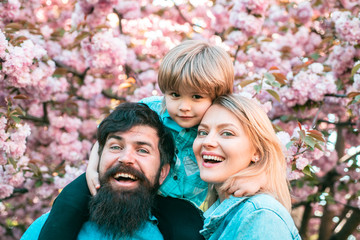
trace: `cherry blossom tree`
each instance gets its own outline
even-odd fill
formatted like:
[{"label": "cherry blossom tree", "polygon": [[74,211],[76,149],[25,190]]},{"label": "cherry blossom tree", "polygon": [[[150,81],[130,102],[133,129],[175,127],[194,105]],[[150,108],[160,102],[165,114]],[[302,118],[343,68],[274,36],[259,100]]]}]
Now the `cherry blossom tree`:
[{"label": "cherry blossom tree", "polygon": [[359,0],[196,0],[12,0],[1,0],[0,6],[0,234],[4,239],[17,239],[36,218],[51,208],[51,203],[65,185],[84,172],[91,146],[94,142],[97,125],[118,103],[125,101],[137,101],[145,97],[162,94],[156,83],[159,64],[162,58],[170,49],[186,39],[205,39],[224,48],[232,57],[235,69],[234,91],[258,100],[270,116],[283,146],[288,164],[288,176],[293,189],[293,215],[303,239],[355,239],[360,236],[360,135],[360,37]]}]

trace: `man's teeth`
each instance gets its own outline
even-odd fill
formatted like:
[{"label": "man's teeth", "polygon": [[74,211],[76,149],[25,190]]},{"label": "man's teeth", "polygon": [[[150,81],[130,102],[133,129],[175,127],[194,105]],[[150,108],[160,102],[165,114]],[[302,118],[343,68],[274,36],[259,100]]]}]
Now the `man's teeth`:
[{"label": "man's teeth", "polygon": [[133,180],[137,180],[137,177],[131,174],[125,173],[116,173],[114,176],[115,179],[125,178]]},{"label": "man's teeth", "polygon": [[222,157],[211,155],[203,155],[203,159],[205,160],[209,160],[221,162],[224,160]]}]

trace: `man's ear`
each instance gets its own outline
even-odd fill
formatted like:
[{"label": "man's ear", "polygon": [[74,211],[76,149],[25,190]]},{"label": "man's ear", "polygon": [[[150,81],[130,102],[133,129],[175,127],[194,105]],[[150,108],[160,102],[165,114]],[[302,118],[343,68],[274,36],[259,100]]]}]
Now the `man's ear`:
[{"label": "man's ear", "polygon": [[159,184],[161,185],[167,176],[170,170],[170,164],[164,164],[164,166],[162,166],[159,179]]}]

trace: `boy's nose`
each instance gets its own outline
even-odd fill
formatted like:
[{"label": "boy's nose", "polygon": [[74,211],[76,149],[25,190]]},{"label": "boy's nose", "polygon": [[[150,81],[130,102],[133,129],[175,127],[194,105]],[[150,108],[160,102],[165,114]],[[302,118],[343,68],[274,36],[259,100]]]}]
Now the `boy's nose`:
[{"label": "boy's nose", "polygon": [[182,111],[189,111],[191,109],[191,105],[190,103],[186,101],[182,101],[180,105],[179,106],[179,110]]}]

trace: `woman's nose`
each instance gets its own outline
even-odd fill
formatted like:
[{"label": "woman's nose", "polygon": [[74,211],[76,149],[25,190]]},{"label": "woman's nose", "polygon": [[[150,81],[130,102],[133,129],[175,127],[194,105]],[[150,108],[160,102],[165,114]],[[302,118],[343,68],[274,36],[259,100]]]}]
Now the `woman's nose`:
[{"label": "woman's nose", "polygon": [[216,147],[217,145],[216,136],[213,136],[215,135],[210,133],[204,138],[203,142],[203,146],[206,147]]}]

